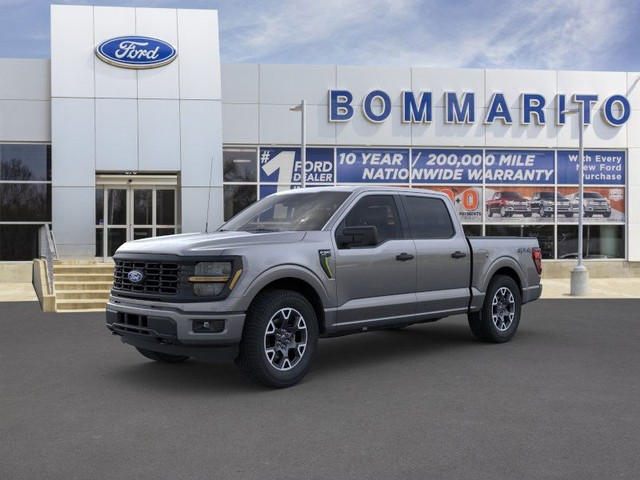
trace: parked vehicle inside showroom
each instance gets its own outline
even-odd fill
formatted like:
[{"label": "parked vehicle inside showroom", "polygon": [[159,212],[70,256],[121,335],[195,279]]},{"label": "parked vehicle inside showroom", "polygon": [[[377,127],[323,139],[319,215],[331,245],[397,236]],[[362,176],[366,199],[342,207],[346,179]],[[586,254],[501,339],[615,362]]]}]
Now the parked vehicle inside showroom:
[{"label": "parked vehicle inside showroom", "polygon": [[532,211],[536,212],[542,217],[551,217],[554,215],[554,211],[557,207],[557,214],[567,217],[573,217],[573,215],[578,213],[578,202],[575,200],[571,200],[558,192],[554,194],[552,191],[538,191],[540,192],[535,192],[531,199],[531,207]]},{"label": "parked vehicle inside showroom", "polygon": [[491,199],[486,202],[486,208],[487,216],[491,217],[494,213],[498,213],[502,217],[510,217],[516,214],[520,214],[526,217],[532,217],[532,210],[530,201],[526,198],[516,191],[496,191]]}]

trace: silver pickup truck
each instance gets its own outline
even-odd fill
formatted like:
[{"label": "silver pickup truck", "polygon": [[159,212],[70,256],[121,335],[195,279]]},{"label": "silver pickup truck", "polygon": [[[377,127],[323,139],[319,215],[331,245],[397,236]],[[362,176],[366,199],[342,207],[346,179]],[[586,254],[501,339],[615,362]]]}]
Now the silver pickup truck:
[{"label": "silver pickup truck", "polygon": [[320,338],[381,329],[395,329],[465,313],[474,336],[486,342],[506,342],[515,335],[520,319],[521,305],[540,298],[541,253],[536,238],[466,237],[447,196],[431,191],[381,187],[352,187],[302,188],[274,194],[248,207],[213,233],[185,234],[127,242],[116,251],[114,284],[106,310],[107,328],[151,360],[174,363],[193,357],[204,360],[234,359],[246,376],[271,387],[287,387],[296,384],[308,371]]}]

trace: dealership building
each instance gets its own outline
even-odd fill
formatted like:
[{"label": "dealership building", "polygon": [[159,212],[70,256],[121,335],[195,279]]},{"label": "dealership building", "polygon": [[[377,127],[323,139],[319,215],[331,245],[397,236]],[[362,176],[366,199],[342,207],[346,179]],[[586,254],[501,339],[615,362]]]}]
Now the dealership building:
[{"label": "dealership building", "polygon": [[[246,205],[275,192],[305,186],[371,184],[442,190],[450,196],[469,235],[538,236],[546,260],[576,259],[578,228],[578,142],[581,114],[584,125],[585,256],[595,262],[610,263],[613,277],[640,260],[640,73],[429,68],[385,66],[221,64],[216,10],[158,9],[53,5],[51,9],[51,59],[0,59],[0,263],[27,262],[42,254],[41,226],[50,226],[60,259],[107,260],[124,241],[174,233],[213,230]],[[302,145],[307,159],[302,169]]]}]

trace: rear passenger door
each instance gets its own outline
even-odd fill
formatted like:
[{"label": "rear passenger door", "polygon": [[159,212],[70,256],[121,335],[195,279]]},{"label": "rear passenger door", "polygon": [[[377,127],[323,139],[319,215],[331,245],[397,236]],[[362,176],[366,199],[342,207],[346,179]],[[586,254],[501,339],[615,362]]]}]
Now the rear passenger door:
[{"label": "rear passenger door", "polygon": [[470,296],[469,288],[470,278],[470,249],[459,223],[452,220],[455,213],[449,204],[442,198],[435,196],[407,195],[402,196],[410,231],[416,247],[417,271],[417,285],[416,289],[417,301],[416,312],[419,316],[434,313],[450,314],[466,312]]},{"label": "rear passenger door", "polygon": [[[359,198],[352,208],[338,224],[334,232],[336,243],[336,275],[338,303],[337,326],[338,330],[349,330],[383,325],[398,319],[411,320],[415,310],[416,264],[414,243],[402,226],[399,213],[399,198],[392,194],[368,194]],[[375,245],[349,247],[341,244],[340,237],[345,227],[375,227],[378,239]]]}]

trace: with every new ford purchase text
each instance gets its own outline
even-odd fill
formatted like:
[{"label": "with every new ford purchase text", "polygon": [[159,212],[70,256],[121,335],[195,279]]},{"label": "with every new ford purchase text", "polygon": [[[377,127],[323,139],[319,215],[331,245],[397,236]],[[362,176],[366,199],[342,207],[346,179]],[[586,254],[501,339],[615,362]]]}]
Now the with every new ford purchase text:
[{"label": "with every new ford purchase text", "polygon": [[106,312],[108,329],[147,358],[162,362],[182,362],[191,357],[204,360],[233,359],[249,378],[274,388],[290,387],[300,381],[309,369],[320,337],[329,337],[380,329],[398,329],[415,323],[435,321],[451,315],[466,314],[473,334],[480,340],[497,343],[511,340],[519,326],[521,305],[540,298],[541,252],[536,238],[465,237],[450,199],[442,193],[400,188],[347,186],[299,189],[273,194],[248,207],[213,233],[185,234],[139,240],[124,244],[116,251],[114,284]]}]

